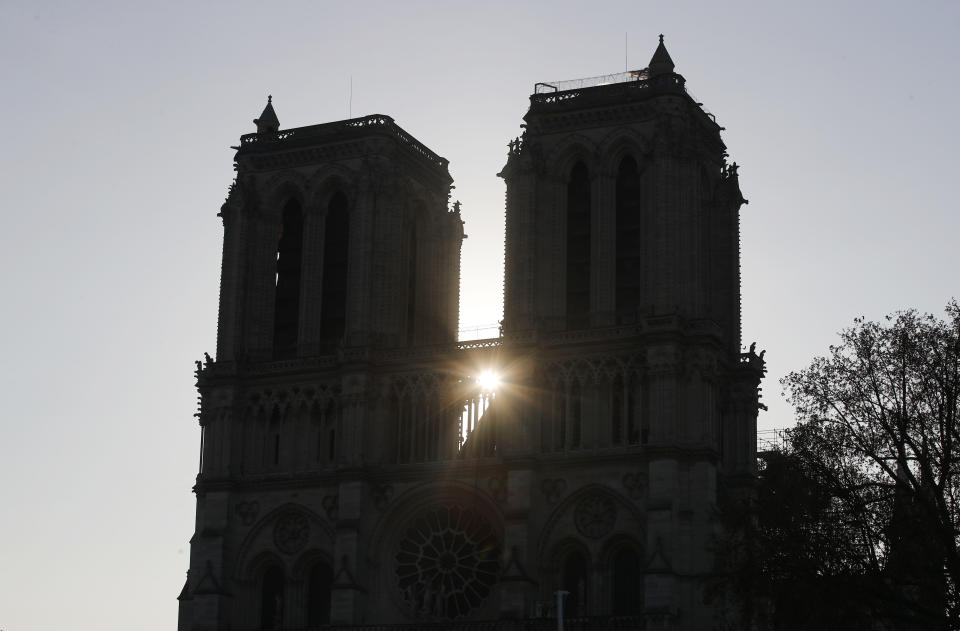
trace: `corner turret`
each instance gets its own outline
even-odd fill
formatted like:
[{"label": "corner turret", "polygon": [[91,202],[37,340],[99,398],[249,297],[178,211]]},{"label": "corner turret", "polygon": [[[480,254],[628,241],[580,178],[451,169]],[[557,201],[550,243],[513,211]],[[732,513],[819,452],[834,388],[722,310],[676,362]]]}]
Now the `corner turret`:
[{"label": "corner turret", "polygon": [[276,133],[279,129],[280,124],[278,118],[272,105],[272,95],[268,95],[268,102],[259,118],[254,119],[253,121],[257,127],[257,133]]},{"label": "corner turret", "polygon": [[650,61],[648,67],[648,72],[651,77],[663,74],[669,74],[674,73],[674,64],[664,44],[664,37],[662,33],[659,36],[659,44]]}]

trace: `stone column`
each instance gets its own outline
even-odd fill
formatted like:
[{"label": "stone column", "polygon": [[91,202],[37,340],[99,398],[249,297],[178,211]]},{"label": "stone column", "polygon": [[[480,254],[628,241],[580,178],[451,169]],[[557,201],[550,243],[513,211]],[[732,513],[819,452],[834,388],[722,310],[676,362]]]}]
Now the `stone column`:
[{"label": "stone column", "polygon": [[675,442],[677,438],[677,425],[679,421],[677,396],[679,351],[672,343],[648,347],[646,361],[647,365],[648,403],[650,430],[650,442],[653,446]]},{"label": "stone column", "polygon": [[676,575],[673,564],[677,543],[677,525],[675,515],[675,502],[679,488],[678,479],[679,467],[675,458],[659,458],[648,462],[649,491],[647,513],[646,569],[644,575],[644,606],[648,621],[659,621],[674,614],[679,603]]},{"label": "stone column", "polygon": [[616,177],[602,172],[594,178],[592,191],[591,266],[591,326],[596,327],[610,326],[615,323],[616,277],[616,249],[609,246],[616,243]]},{"label": "stone column", "polygon": [[312,356],[320,353],[320,328],[322,308],[322,298],[325,222],[326,216],[325,209],[308,209],[305,214],[303,236],[301,294],[300,300],[299,347],[298,351],[301,356]]},{"label": "stone column", "polygon": [[231,590],[227,582],[227,574],[224,570],[224,535],[227,525],[229,494],[224,491],[211,492],[201,492],[197,500],[197,531],[191,541],[190,583],[189,587],[191,623],[187,628],[193,631],[216,631],[227,617],[231,600],[228,596]]},{"label": "stone column", "polygon": [[223,476],[230,471],[232,464],[232,434],[236,430],[234,416],[233,387],[218,387],[204,392],[200,421],[204,428],[202,461],[203,467],[202,474],[210,476]]},{"label": "stone column", "polygon": [[508,326],[514,330],[523,330],[531,328],[534,324],[535,298],[536,284],[534,278],[536,261],[533,249],[535,225],[535,211],[532,174],[525,170],[516,170],[507,181],[506,206],[507,204],[505,251],[505,309],[504,314]]},{"label": "stone column", "polygon": [[367,455],[364,446],[365,423],[372,417],[367,408],[368,402],[367,391],[369,378],[368,374],[354,373],[344,376],[342,387],[340,425],[337,432],[338,454],[337,462],[342,465],[351,466],[359,466],[365,461]]},{"label": "stone column", "polygon": [[338,495],[338,515],[336,537],[334,548],[334,579],[331,597],[331,623],[335,625],[354,625],[363,623],[363,591],[360,561],[363,553],[359,535],[359,525],[362,514],[364,485],[361,481],[351,480],[340,483]]},{"label": "stone column", "polygon": [[237,352],[238,338],[242,329],[242,310],[239,300],[243,294],[242,285],[249,280],[244,277],[244,258],[247,253],[246,244],[247,221],[242,196],[238,192],[236,201],[231,202],[235,196],[231,192],[231,197],[221,210],[224,229],[224,240],[221,269],[221,279],[216,353],[218,361],[235,361]]},{"label": "stone column", "polygon": [[349,211],[349,241],[347,295],[345,340],[347,346],[361,346],[369,343],[371,318],[371,282],[374,251],[374,217],[377,200],[368,183],[362,183],[354,205]]},{"label": "stone column", "polygon": [[407,333],[406,326],[409,260],[408,228],[410,222],[415,221],[415,217],[407,207],[408,191],[395,177],[380,184],[375,207],[376,218],[374,253],[377,273],[371,280],[372,285],[378,288],[372,297],[376,304],[383,304],[378,313],[370,313],[370,322],[378,322],[379,330],[387,332],[393,344],[403,345],[406,341]]},{"label": "stone column", "polygon": [[543,227],[539,240],[543,249],[538,255],[537,283],[542,287],[537,313],[546,320],[548,330],[563,329],[566,325],[565,319],[566,299],[566,184],[557,178],[543,178],[539,181],[543,195],[538,210],[543,220]]},{"label": "stone column", "polygon": [[249,359],[256,361],[268,360],[272,357],[276,264],[276,254],[280,227],[278,223],[261,215],[257,220],[252,239],[247,297],[249,318],[247,322]]},{"label": "stone column", "polygon": [[504,526],[504,553],[503,557],[506,561],[500,581],[500,618],[524,618],[530,616],[537,596],[537,584],[529,574],[528,569],[536,566],[536,544],[530,545],[529,513],[535,477],[529,469],[510,470],[507,475],[507,496],[504,508],[505,519]]},{"label": "stone column", "polygon": [[289,578],[285,587],[284,600],[283,627],[291,629],[299,629],[306,628],[307,621],[306,617],[307,609],[307,587],[308,577]]},{"label": "stone column", "polygon": [[442,260],[441,264],[443,273],[442,280],[442,309],[441,313],[443,342],[456,341],[458,337],[460,282],[460,267],[463,230],[459,214],[447,213],[444,217],[443,225]]}]

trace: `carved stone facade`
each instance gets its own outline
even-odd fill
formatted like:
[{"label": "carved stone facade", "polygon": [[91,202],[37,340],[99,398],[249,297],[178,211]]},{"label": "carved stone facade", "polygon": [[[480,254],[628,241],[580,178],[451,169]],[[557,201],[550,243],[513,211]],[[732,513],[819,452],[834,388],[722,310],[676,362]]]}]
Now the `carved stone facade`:
[{"label": "carved stone facade", "polygon": [[[714,119],[689,97],[661,41],[648,68],[593,87],[536,86],[522,137],[512,141],[502,175],[507,185],[505,311],[500,338],[458,344],[459,254],[463,233],[458,204],[450,205],[448,164],[383,115],[282,131],[271,102],[236,151],[237,178],[222,209],[224,244],[216,359],[197,364],[203,458],[196,483],[197,518],[187,581],[180,596],[180,629],[240,631],[413,624],[433,628],[553,628],[558,590],[565,591],[566,628],[699,629],[711,627],[717,607],[705,599],[720,488],[749,488],[755,465],[755,432],[763,358],[740,351],[739,208],[744,202]],[[477,381],[483,371],[499,372],[501,383],[492,393]]]}]

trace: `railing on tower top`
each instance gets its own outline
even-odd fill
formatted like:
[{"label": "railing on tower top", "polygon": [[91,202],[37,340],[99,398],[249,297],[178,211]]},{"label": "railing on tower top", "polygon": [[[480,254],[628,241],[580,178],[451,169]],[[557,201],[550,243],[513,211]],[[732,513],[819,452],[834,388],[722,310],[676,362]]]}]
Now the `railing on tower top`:
[{"label": "railing on tower top", "polygon": [[608,91],[601,90],[595,91],[596,88],[607,88],[610,94],[622,94],[635,90],[645,90],[655,86],[661,90],[665,89],[679,93],[686,93],[715,124],[717,119],[686,89],[685,80],[680,74],[668,73],[650,77],[647,67],[643,69],[577,79],[535,83],[534,92],[530,97],[531,105],[552,105],[576,100],[591,95],[604,94]]},{"label": "railing on tower top", "polygon": [[647,79],[648,75],[647,68],[644,69],[577,79],[535,83],[535,94],[572,90]]}]

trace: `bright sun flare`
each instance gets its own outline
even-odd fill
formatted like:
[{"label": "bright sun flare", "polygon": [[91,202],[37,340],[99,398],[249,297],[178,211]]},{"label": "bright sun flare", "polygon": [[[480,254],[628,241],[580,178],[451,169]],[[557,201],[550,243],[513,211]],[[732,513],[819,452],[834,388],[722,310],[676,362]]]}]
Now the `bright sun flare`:
[{"label": "bright sun flare", "polygon": [[478,385],[484,390],[491,391],[495,390],[500,384],[500,378],[497,373],[488,370],[483,372],[478,376],[477,381]]}]

